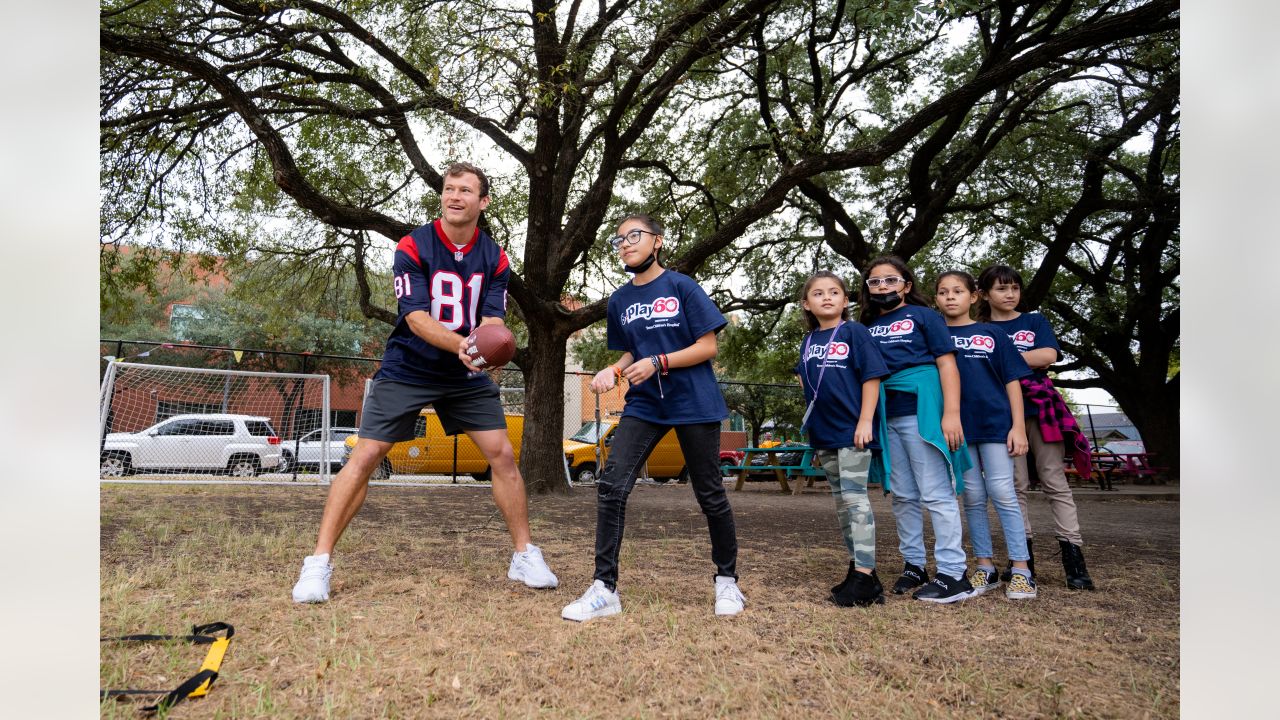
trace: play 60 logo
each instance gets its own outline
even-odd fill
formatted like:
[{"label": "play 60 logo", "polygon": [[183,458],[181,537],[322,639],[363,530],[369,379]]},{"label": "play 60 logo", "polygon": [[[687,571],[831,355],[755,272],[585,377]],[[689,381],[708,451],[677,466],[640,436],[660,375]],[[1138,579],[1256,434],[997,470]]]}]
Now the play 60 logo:
[{"label": "play 60 logo", "polygon": [[653,318],[670,318],[679,315],[680,303],[677,297],[661,297],[654,300],[650,317]]},{"label": "play 60 logo", "polygon": [[954,337],[953,340],[957,349],[966,350],[976,350],[988,353],[993,352],[995,343],[994,338],[984,335],[975,335],[967,337]]},{"label": "play 60 logo", "polygon": [[636,319],[661,319],[677,317],[680,310],[680,300],[675,297],[660,297],[649,303],[635,303],[623,311],[620,320],[625,325]]},{"label": "play 60 logo", "polygon": [[830,344],[830,350],[828,354],[828,345],[815,345],[810,347],[804,359],[807,360],[815,358],[822,359],[830,359],[834,361],[838,361],[846,359],[849,354],[849,344],[842,342],[835,342]]},{"label": "play 60 logo", "polygon": [[887,325],[879,325],[868,328],[872,336],[877,337],[886,337],[902,336],[911,334],[914,328],[914,321],[910,319],[903,319]]},{"label": "play 60 logo", "polygon": [[1009,336],[1016,346],[1020,348],[1027,348],[1034,347],[1035,343],[1036,333],[1030,330],[1021,330]]}]

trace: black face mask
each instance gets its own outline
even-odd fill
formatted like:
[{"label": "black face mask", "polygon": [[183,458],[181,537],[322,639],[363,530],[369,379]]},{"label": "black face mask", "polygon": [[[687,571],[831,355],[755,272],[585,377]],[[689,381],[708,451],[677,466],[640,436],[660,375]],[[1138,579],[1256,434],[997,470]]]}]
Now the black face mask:
[{"label": "black face mask", "polygon": [[650,267],[657,259],[658,251],[656,250],[646,259],[637,265],[633,266],[624,264],[625,271],[634,274],[642,273]]},{"label": "black face mask", "polygon": [[902,298],[895,292],[880,294],[872,294],[868,297],[872,305],[881,311],[887,311],[893,309],[903,302]]}]

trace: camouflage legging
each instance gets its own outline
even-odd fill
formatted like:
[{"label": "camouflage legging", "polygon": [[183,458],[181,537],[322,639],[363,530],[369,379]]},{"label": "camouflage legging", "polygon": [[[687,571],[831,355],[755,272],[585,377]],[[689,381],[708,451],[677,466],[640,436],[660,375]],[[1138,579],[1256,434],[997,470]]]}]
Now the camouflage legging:
[{"label": "camouflage legging", "polygon": [[853,446],[834,450],[817,450],[817,456],[831,487],[845,543],[851,559],[857,567],[875,569],[875,523],[867,491],[867,484],[872,455],[869,450],[859,450]]}]

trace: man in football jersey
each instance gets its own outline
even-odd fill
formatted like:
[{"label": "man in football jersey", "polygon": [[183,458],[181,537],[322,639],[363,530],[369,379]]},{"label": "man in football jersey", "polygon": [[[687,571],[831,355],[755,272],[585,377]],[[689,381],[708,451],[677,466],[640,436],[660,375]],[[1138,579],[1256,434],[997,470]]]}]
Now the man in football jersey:
[{"label": "man in football jersey", "polygon": [[472,164],[457,162],[447,168],[443,179],[441,218],[415,229],[399,241],[394,258],[394,287],[398,305],[398,321],[388,340],[383,360],[366,397],[358,439],[350,457],[332,483],[323,513],[314,553],[304,559],[302,571],[292,593],[295,602],[323,602],[328,599],[334,546],[365,500],[369,478],[396,442],[412,439],[419,410],[432,404],[447,435],[464,431],[486,457],[491,469],[493,497],[505,520],[515,548],[507,577],[535,588],[555,588],[559,582],[530,538],[525,487],[508,436],[498,387],[467,360],[465,338],[477,324],[503,324],[510,267],[504,251],[477,226],[479,215],[490,203],[488,178]]}]

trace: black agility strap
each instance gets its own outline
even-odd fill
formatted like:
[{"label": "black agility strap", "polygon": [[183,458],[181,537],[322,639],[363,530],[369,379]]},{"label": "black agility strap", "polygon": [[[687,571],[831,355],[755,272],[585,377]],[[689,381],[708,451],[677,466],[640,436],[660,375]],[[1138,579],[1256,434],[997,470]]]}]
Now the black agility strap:
[{"label": "black agility strap", "polygon": [[[133,695],[159,695],[164,696],[153,705],[141,708],[142,712],[150,713],[169,708],[188,697],[204,696],[218,676],[218,671],[230,640],[234,633],[234,627],[224,622],[215,622],[192,627],[192,635],[181,636],[140,634],[106,638],[101,638],[100,642],[147,642],[176,640],[211,646],[199,671],[172,690],[100,690],[100,699],[123,697]],[[225,630],[223,638],[206,634]]]}]

